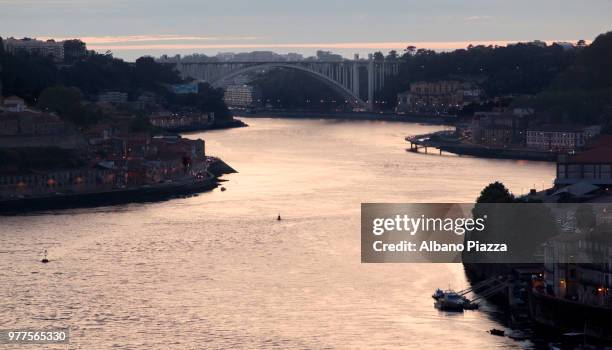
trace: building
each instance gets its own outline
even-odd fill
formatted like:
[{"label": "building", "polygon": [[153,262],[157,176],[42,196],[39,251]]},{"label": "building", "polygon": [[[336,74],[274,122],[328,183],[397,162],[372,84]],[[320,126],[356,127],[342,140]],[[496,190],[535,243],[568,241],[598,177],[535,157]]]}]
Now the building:
[{"label": "building", "polygon": [[599,134],[601,127],[597,126],[586,127],[559,125],[544,125],[538,127],[528,128],[526,131],[526,147],[534,149],[558,152],[572,152],[577,151],[583,148],[588,140]]},{"label": "building", "polygon": [[453,81],[443,81],[429,82],[421,81],[412,83],[409,91],[403,92],[398,94],[398,104],[396,108],[396,112],[406,112],[427,113],[444,114],[448,113],[451,108],[460,108],[466,104],[479,101],[484,92],[473,84],[467,82]]},{"label": "building", "polygon": [[316,56],[318,61],[335,62],[340,62],[344,60],[344,59],[341,55],[332,53],[333,52],[327,51],[319,50],[316,52]]},{"label": "building", "polygon": [[65,131],[66,125],[58,116],[51,114],[36,112],[32,112],[28,111],[19,113],[7,112],[0,114],[0,136],[37,136],[54,135],[59,134]]},{"label": "building", "polygon": [[114,172],[108,169],[96,168],[77,168],[73,169],[57,170],[45,172],[41,171],[35,172],[12,174],[0,174],[0,197],[25,196],[35,196],[69,191],[78,192],[84,192],[106,190],[113,188],[116,182],[117,178]]},{"label": "building", "polygon": [[85,139],[73,126],[66,123],[57,116],[53,114],[39,112],[27,110],[23,112],[0,112],[0,148],[24,148],[47,147],[57,147],[67,149],[80,149],[86,146]]},{"label": "building", "polygon": [[570,185],[581,183],[598,186],[607,186],[612,185],[612,136],[606,135],[598,138],[589,149],[575,155],[561,155],[557,163],[555,185],[561,186]]},{"label": "building", "polygon": [[18,53],[22,52],[30,54],[34,54],[44,56],[51,56],[56,61],[61,63],[64,59],[64,46],[63,42],[58,42],[51,40],[44,41],[27,38],[21,39],[9,38],[4,41],[5,51],[12,53]]},{"label": "building", "polygon": [[72,63],[81,59],[85,57],[89,54],[85,43],[77,39],[71,40],[66,40],[62,42],[64,49],[64,60],[68,63]]},{"label": "building", "polygon": [[[581,232],[563,233],[546,242],[544,252],[545,260],[544,285],[540,293],[562,300],[568,300],[585,305],[596,306],[612,306],[612,246],[607,238],[612,232],[612,227],[608,224],[604,223],[599,225],[590,233]],[[595,259],[594,263],[584,263]]]},{"label": "building", "polygon": [[226,104],[230,107],[237,107],[241,108],[252,107],[261,103],[261,93],[258,88],[248,85],[230,85],[225,89],[224,100]]},{"label": "building", "polygon": [[128,98],[128,94],[126,93],[115,91],[110,91],[103,93],[98,96],[98,103],[119,104],[126,103]]},{"label": "building", "polygon": [[524,146],[525,142],[525,130],[530,118],[530,114],[525,114],[519,111],[508,112],[495,111],[491,112],[477,112],[475,113],[470,126],[471,136],[472,143],[494,146]]},{"label": "building", "polygon": [[16,96],[12,96],[5,98],[2,104],[1,109],[5,111],[6,112],[22,112],[26,110],[26,105],[24,100],[23,99]]},{"label": "building", "polygon": [[480,128],[479,133],[475,133],[477,139],[480,144],[488,145],[493,146],[506,146],[511,145],[514,137],[514,132],[512,127],[504,125],[490,125]]},{"label": "building", "polygon": [[174,114],[167,112],[161,112],[150,116],[149,117],[150,123],[154,126],[171,131],[176,131],[187,130],[191,128],[195,128],[200,127],[214,123],[215,119],[215,115],[214,112],[204,113],[180,114]]}]

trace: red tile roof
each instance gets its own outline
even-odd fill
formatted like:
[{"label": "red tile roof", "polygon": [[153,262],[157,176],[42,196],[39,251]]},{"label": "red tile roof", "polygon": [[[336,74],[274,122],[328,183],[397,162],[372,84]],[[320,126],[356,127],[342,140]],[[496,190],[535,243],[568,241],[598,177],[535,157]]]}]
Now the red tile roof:
[{"label": "red tile roof", "polygon": [[592,143],[592,147],[584,151],[569,158],[569,163],[612,163],[612,135],[601,135]]}]

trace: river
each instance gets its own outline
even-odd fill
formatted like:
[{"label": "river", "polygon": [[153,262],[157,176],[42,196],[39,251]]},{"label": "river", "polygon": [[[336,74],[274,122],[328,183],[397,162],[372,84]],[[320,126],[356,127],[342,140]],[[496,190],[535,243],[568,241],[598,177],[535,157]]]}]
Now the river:
[{"label": "river", "polygon": [[[430,296],[436,287],[460,289],[468,285],[461,264],[360,264],[360,202],[473,202],[483,187],[494,180],[502,181],[516,194],[552,184],[555,164],[548,163],[418,154],[407,152],[404,137],[439,130],[444,127],[392,122],[244,118],[250,127],[186,135],[206,139],[206,152],[220,157],[240,172],[223,177],[227,191],[216,190],[193,197],[161,202],[47,212],[0,218],[0,328],[70,326],[70,348],[93,349],[310,348],[414,348],[428,349],[527,348],[529,343],[488,335],[487,330],[499,326],[493,306],[454,315],[437,311]],[[50,264],[39,263],[43,249],[48,249]],[[14,345],[14,349],[27,349],[25,345]]]}]

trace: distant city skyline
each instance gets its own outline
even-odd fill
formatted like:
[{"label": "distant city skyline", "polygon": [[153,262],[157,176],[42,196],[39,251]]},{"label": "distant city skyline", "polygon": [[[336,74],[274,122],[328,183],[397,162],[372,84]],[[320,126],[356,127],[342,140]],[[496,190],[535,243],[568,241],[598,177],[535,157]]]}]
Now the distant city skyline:
[{"label": "distant city skyline", "polygon": [[116,56],[131,60],[143,55],[151,56],[199,53],[213,55],[219,52],[238,52],[266,50],[282,53],[295,52],[311,57],[318,49],[334,51],[350,58],[355,52],[363,55],[375,51],[402,50],[408,45],[439,50],[462,48],[470,44],[503,45],[509,42],[540,40],[549,42],[562,41],[593,40],[596,35],[611,30],[612,0],[593,0],[588,3],[560,0],[502,2],[481,0],[471,1],[434,0],[429,2],[391,0],[384,2],[334,0],[291,3],[275,0],[259,1],[256,6],[248,0],[237,0],[230,2],[178,0],[169,4],[160,0],[0,0],[0,37],[80,38],[97,51],[111,50]]}]

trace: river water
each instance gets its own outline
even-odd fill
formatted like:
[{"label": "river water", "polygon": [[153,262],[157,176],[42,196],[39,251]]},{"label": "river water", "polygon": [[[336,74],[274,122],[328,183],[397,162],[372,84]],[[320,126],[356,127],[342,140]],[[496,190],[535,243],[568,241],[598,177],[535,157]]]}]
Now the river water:
[{"label": "river water", "polygon": [[[250,127],[186,135],[206,139],[207,154],[217,155],[240,172],[225,176],[227,191],[215,190],[198,196],[155,203],[135,204],[89,209],[77,209],[0,218],[0,328],[70,326],[70,349],[103,349],[330,348],[415,348],[427,349],[524,348],[531,344],[489,335],[486,331],[499,325],[494,307],[486,305],[480,310],[451,315],[435,310],[430,295],[436,287],[461,289],[467,285],[461,264],[360,264],[360,202],[473,202],[485,185],[499,179],[515,193],[552,184],[555,165],[547,163],[417,154],[407,152],[404,137],[442,129],[444,127],[390,122],[269,119],[244,118]],[[42,249],[49,249],[50,264],[39,264]],[[14,345],[14,349],[27,349],[25,345]],[[279,212],[284,220],[275,221]]]}]

